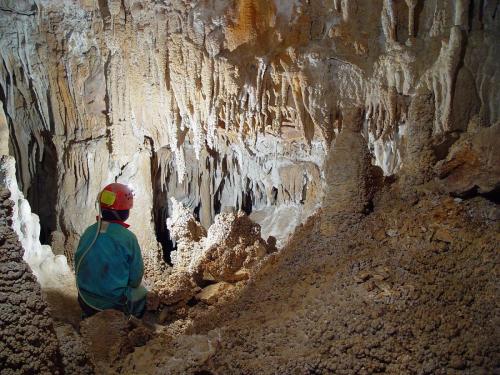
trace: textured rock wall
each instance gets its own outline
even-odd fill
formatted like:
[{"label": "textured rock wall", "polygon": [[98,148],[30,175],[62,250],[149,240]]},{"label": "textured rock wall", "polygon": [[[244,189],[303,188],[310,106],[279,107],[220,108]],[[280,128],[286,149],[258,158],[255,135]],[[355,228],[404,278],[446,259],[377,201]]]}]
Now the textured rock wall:
[{"label": "textured rock wall", "polygon": [[0,371],[1,375],[16,374],[63,374],[60,354],[57,339],[47,305],[42,299],[41,290],[35,278],[27,264],[22,260],[23,250],[15,232],[11,229],[13,201],[9,200],[10,192],[2,186],[0,190],[0,330],[0,360],[1,366]]},{"label": "textured rock wall", "polygon": [[[9,151],[18,159],[18,179],[35,212],[41,215],[43,241],[51,242],[55,251],[71,255],[79,235],[93,220],[92,204],[100,187],[113,179],[133,185],[137,201],[131,220],[149,262],[160,258],[155,233],[166,244],[165,218],[173,213],[168,198],[174,196],[192,210],[206,227],[224,207],[242,208],[267,224],[266,235],[288,229],[281,216],[293,213],[292,222],[299,222],[319,206],[330,164],[324,164],[331,145],[352,142],[341,138],[348,107],[361,108],[362,134],[370,154],[360,151],[355,157],[369,158],[387,174],[403,174],[409,187],[436,177],[467,180],[467,185],[447,190],[461,194],[487,185],[483,192],[498,189],[498,173],[487,183],[475,183],[484,174],[483,161],[475,163],[464,157],[460,144],[479,151],[486,137],[469,135],[471,119],[482,134],[499,120],[499,26],[496,2],[463,0],[398,1],[386,0],[323,0],[313,1],[213,0],[160,2],[100,0],[58,1],[0,0],[0,94],[10,132]],[[434,168],[434,163],[446,159],[447,164]],[[499,141],[490,141],[489,150],[497,147]],[[424,119],[419,116],[421,107],[426,106]],[[454,142],[453,155],[447,154]]]}]

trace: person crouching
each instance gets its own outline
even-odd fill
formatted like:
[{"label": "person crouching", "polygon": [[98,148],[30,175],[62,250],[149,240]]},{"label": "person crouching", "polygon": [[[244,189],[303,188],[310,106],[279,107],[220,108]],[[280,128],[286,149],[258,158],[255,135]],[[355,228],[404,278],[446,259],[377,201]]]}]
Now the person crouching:
[{"label": "person crouching", "polygon": [[106,186],[99,195],[98,200],[100,212],[96,223],[88,227],[80,239],[75,255],[75,267],[78,292],[78,301],[82,309],[84,318],[91,316],[100,311],[108,309],[114,309],[139,318],[144,314],[146,307],[147,290],[141,283],[144,272],[144,268],[141,250],[136,237],[129,229],[129,225],[125,223],[133,206],[133,193],[127,186],[119,183],[113,183]]}]

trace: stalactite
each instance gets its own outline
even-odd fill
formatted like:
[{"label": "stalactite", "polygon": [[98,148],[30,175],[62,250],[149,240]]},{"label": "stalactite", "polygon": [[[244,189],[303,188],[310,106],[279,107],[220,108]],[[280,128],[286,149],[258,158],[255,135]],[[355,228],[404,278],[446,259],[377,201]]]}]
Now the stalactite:
[{"label": "stalactite", "polygon": [[418,0],[406,0],[406,3],[408,7],[408,32],[409,38],[412,38],[416,36],[415,33],[415,9],[418,3]]},{"label": "stalactite", "polygon": [[[251,197],[253,213],[285,203],[300,206],[305,185],[319,193],[325,180],[310,187],[317,170],[321,172],[328,148],[342,130],[342,108],[353,106],[364,108],[367,147],[373,152],[374,161],[389,175],[401,171],[405,144],[408,106],[417,89],[427,88],[435,97],[433,136],[445,138],[448,131],[465,130],[472,115],[478,115],[485,125],[498,121],[496,52],[490,30],[496,30],[493,5],[484,5],[481,18],[468,0],[455,2],[453,8],[441,2],[344,0],[309,2],[301,4],[255,0],[219,3],[213,10],[207,2],[187,3],[150,2],[139,5],[116,0],[58,5],[48,0],[34,18],[1,11],[0,77],[5,114],[14,131],[11,136],[13,152],[18,158],[19,180],[25,190],[34,183],[45,155],[56,155],[54,183],[73,193],[57,196],[54,237],[59,251],[70,253],[85,225],[95,214],[87,210],[83,220],[74,216],[95,198],[101,184],[121,178],[142,188],[150,183],[148,174],[139,170],[149,152],[158,154],[161,181],[157,185],[192,202],[191,210],[200,205],[199,175],[206,173],[204,156],[226,158],[227,172],[222,172],[221,161],[210,160],[210,182],[204,181],[204,195],[218,195],[203,206],[205,221],[212,219],[217,206],[241,206],[243,196]],[[408,9],[408,43],[398,43],[398,15],[404,18]],[[464,85],[477,93],[467,102],[459,92]],[[313,200],[306,198],[309,213],[320,200],[320,192]],[[287,162],[300,168],[280,174]],[[328,38],[319,38],[323,25],[329,25]],[[150,212],[135,219],[151,224]],[[483,30],[486,42],[480,46],[477,30]],[[90,159],[84,150],[93,150],[100,155]],[[245,178],[256,191],[250,196]],[[422,44],[427,46],[424,59],[420,57]],[[275,200],[271,191],[279,191]]]},{"label": "stalactite", "polygon": [[384,6],[382,15],[381,20],[382,18],[382,24],[384,32],[386,39],[389,43],[394,43],[397,41],[396,30],[396,20],[394,12],[394,5],[392,0],[384,0]]}]

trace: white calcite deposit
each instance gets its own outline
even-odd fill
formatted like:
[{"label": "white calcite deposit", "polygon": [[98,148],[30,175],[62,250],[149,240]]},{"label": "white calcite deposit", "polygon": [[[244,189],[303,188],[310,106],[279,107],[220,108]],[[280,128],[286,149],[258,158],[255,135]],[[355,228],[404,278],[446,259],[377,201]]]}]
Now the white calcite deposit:
[{"label": "white calcite deposit", "polygon": [[64,255],[54,255],[50,246],[40,244],[40,228],[39,217],[31,211],[30,205],[18,188],[16,180],[15,161],[13,157],[4,155],[0,157],[0,185],[9,190],[11,194],[10,198],[14,203],[12,214],[12,226],[20,241],[24,250],[23,259],[30,267],[43,289],[58,289],[63,290],[74,285],[74,276],[70,268]]},{"label": "white calcite deposit", "polygon": [[[114,180],[133,186],[136,202],[129,221],[138,237],[149,271],[161,267],[171,237],[165,222],[173,213],[170,197],[178,199],[207,230],[218,213],[242,209],[262,225],[263,236],[274,235],[282,246],[294,228],[319,208],[328,186],[329,156],[343,130],[347,110],[359,107],[363,123],[358,127],[372,164],[379,166],[386,176],[403,174],[425,159],[426,171],[419,171],[421,181],[435,178],[432,165],[446,157],[451,145],[460,138],[478,143],[472,148],[481,149],[482,137],[469,137],[470,122],[487,129],[499,121],[498,26],[495,2],[475,2],[470,0],[396,1],[349,0],[291,1],[280,0],[122,1],[4,0],[0,12],[0,78],[1,98],[9,131],[8,153],[16,158],[18,186],[40,218],[42,240],[71,262],[80,235],[95,219],[94,201],[101,187]],[[420,125],[417,101],[427,97],[425,130]],[[467,167],[463,170],[473,181],[478,172]],[[430,155],[415,156],[425,144]]]}]

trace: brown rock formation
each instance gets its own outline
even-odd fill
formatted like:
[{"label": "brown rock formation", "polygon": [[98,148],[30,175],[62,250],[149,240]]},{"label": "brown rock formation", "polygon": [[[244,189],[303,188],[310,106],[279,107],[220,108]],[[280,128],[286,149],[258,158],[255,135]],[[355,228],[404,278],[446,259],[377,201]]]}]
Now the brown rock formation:
[{"label": "brown rock formation", "polygon": [[202,273],[207,274],[218,281],[234,282],[248,278],[249,272],[256,264],[260,260],[270,252],[267,243],[263,241],[260,235],[260,226],[249,219],[247,215],[240,211],[236,214],[232,213],[224,213],[217,216],[213,225],[209,228],[206,246],[207,247],[199,266]]},{"label": "brown rock formation", "polygon": [[[327,188],[322,210],[333,215],[345,212],[361,213],[366,211],[377,187],[377,182],[375,178],[378,169],[371,164],[371,157],[365,141],[360,132],[363,122],[361,108],[350,108],[345,110],[341,125],[341,130],[332,146],[332,150],[325,165]],[[381,170],[378,175],[382,176]]]},{"label": "brown rock formation", "polygon": [[184,304],[198,293],[204,280],[215,281],[236,282],[247,279],[251,273],[255,271],[256,265],[269,253],[275,250],[274,246],[265,242],[261,237],[259,225],[251,221],[249,217],[243,212],[233,213],[222,213],[216,216],[215,221],[207,232],[194,218],[192,214],[181,204],[173,200],[174,214],[168,221],[168,227],[173,237],[177,242],[177,250],[172,253],[173,268],[172,273],[163,280],[158,281],[155,288],[162,303],[167,305]]},{"label": "brown rock formation", "polygon": [[90,354],[91,360],[99,374],[109,373],[113,371],[119,361],[125,356],[134,351],[134,347],[143,346],[152,336],[152,332],[141,325],[135,327],[129,319],[122,313],[114,310],[106,310],[84,320],[81,325],[81,334]]},{"label": "brown rock formation", "polygon": [[332,218],[328,224],[337,229],[324,235],[317,217],[297,234],[275,262],[255,278],[251,286],[242,291],[239,298],[214,309],[200,310],[191,333],[199,335],[221,326],[220,346],[210,364],[200,365],[197,370],[230,374],[253,373],[304,373],[327,374],[377,373],[402,374],[494,373],[498,366],[499,351],[497,343],[498,294],[495,276],[499,260],[497,227],[500,213],[496,205],[481,198],[464,201],[433,195],[424,196],[415,206],[397,198],[397,191],[385,192],[384,205],[376,206],[373,214],[347,222],[343,216]]},{"label": "brown rock formation", "polygon": [[0,186],[0,338],[0,360],[1,366],[0,371],[1,375],[20,374],[64,374],[59,345],[47,305],[42,298],[40,287],[27,264],[22,259],[23,251],[15,233],[11,228],[13,202],[9,200],[10,192],[4,188]]},{"label": "brown rock formation", "polygon": [[498,192],[500,188],[499,182],[497,178],[500,172],[500,153],[498,150],[497,140],[500,139],[500,122],[488,128],[479,127],[461,136],[459,140],[453,144],[446,159],[439,162],[436,166],[437,173],[442,181],[444,191],[453,193],[457,195],[465,195],[477,192],[481,193]]},{"label": "brown rock formation", "polygon": [[184,304],[194,296],[199,290],[192,274],[183,270],[174,272],[163,280],[157,283],[156,290],[161,303],[167,305]]}]

